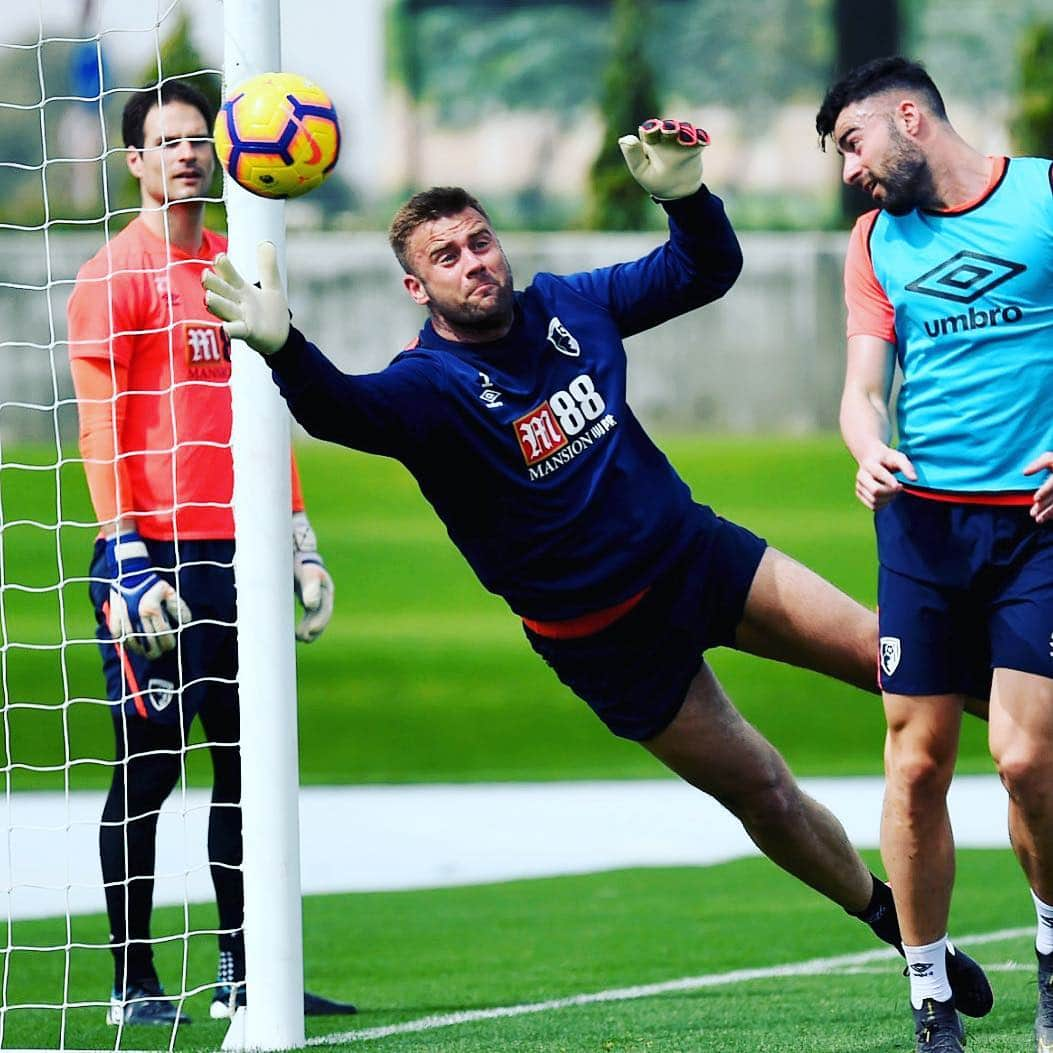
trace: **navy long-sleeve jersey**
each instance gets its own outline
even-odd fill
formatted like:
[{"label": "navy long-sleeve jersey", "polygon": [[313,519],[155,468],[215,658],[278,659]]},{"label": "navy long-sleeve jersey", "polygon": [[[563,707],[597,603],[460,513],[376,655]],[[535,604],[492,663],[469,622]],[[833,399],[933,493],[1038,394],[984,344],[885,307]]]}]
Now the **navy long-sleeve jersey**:
[{"label": "navy long-sleeve jersey", "polygon": [[506,337],[482,344],[445,341],[427,322],[414,345],[378,374],[344,375],[294,328],[285,346],[268,360],[276,381],[295,418],[314,436],[401,461],[409,470],[482,583],[524,618],[548,621],[571,618],[618,603],[649,585],[681,553],[694,503],[688,488],[644,431],[626,401],[626,357],[623,339],[721,297],[741,271],[741,252],[720,200],[703,187],[694,197],[664,204],[671,224],[668,241],[640,260],[573,275],[538,274],[528,288],[515,294],[514,324]]}]

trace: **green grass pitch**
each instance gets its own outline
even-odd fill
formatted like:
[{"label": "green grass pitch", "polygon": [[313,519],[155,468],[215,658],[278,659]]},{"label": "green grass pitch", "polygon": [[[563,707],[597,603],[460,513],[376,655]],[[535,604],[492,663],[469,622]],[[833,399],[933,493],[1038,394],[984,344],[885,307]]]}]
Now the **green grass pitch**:
[{"label": "green grass pitch", "polygon": [[[311,897],[305,903],[305,968],[311,989],[360,1003],[359,1018],[307,1022],[314,1039],[336,1032],[395,1033],[322,1047],[400,1053],[670,1053],[822,1050],[832,1053],[883,1053],[911,1048],[904,982],[892,959],[829,972],[775,975],[778,966],[871,950],[878,945],[860,925],[763,860],[745,860],[709,868],[638,870],[430,891]],[[337,584],[337,615],[319,643],[298,649],[302,776],[311,784],[654,777],[663,771],[642,749],[611,737],[528,650],[514,616],[478,586],[405,473],[394,463],[311,444],[298,451],[312,520]],[[83,580],[51,588],[61,578],[84,577],[93,532],[88,507],[79,464],[35,472],[12,464],[50,465],[53,451],[7,448],[1,469],[3,681],[8,719],[5,754],[10,789],[61,788],[65,774],[35,770],[78,758],[109,757],[111,745]],[[869,517],[851,498],[852,465],[834,437],[787,439],[673,438],[663,444],[699,499],[756,530],[866,603],[874,599],[873,542]],[[819,677],[720,651],[712,661],[741,709],[779,746],[799,774],[879,773],[883,723],[876,699]],[[110,967],[102,916],[60,921],[15,922],[7,934],[7,947],[93,945],[73,952],[67,975],[64,951],[6,951],[7,1005],[63,1000],[97,1003],[59,1015],[33,1008],[8,1010],[3,1019],[3,1047],[113,1048],[114,1032],[102,1024]],[[1034,924],[1027,893],[1008,852],[962,852],[952,931],[981,935]],[[998,1002],[993,1016],[970,1025],[971,1045],[995,1053],[1027,1048],[1035,995],[1030,938],[1018,934],[971,948],[991,970]],[[170,991],[211,981],[215,964],[214,937],[203,933],[159,948],[162,975]],[[686,978],[717,978],[705,986],[522,1013],[540,1003]],[[208,1020],[208,992],[200,989],[185,1004],[196,1023],[179,1034],[178,1049],[217,1049],[225,1027]],[[989,771],[982,726],[968,720],[960,770]],[[167,1048],[169,1035],[140,1029],[125,1033],[123,1048]],[[108,772],[83,762],[68,776],[73,787],[101,787]],[[183,930],[182,910],[157,910],[155,933]],[[414,1022],[461,1012],[477,1014],[467,1022],[410,1030]],[[191,928],[215,926],[214,907],[190,909]],[[192,782],[207,784],[207,764],[193,763]]]},{"label": "green grass pitch", "polygon": [[[311,897],[305,903],[305,968],[311,989],[358,1002],[358,1017],[308,1021],[308,1037],[345,1036],[320,1048],[398,1053],[732,1053],[887,1053],[912,1049],[911,1023],[898,956],[842,965],[802,964],[881,948],[864,927],[766,861],[752,858],[708,868],[636,870],[428,891]],[[952,929],[989,970],[997,1001],[990,1017],[969,1023],[970,1046],[992,1053],[1027,1050],[1035,997],[1030,898],[1008,852],[962,852]],[[63,998],[97,1003],[68,1011],[64,1035],[66,1048],[113,1048],[115,1031],[103,1025],[107,951],[75,951],[66,981],[61,952],[16,955],[7,985],[7,1004]],[[213,938],[203,935],[165,945],[157,956],[169,992],[178,987],[183,970],[200,983],[211,978],[215,957]],[[57,1047],[61,1020],[56,1012],[14,1008],[4,1020],[4,1045]],[[217,1050],[226,1026],[208,1020],[208,991],[200,991],[184,1003],[194,1023],[179,1032],[178,1050]],[[21,922],[10,933],[15,944],[63,944],[66,930],[62,922]],[[142,1027],[125,1031],[122,1049],[167,1049],[170,1034]],[[102,944],[107,930],[98,916],[74,921],[73,940]],[[182,911],[158,910],[157,927],[182,928]],[[607,993],[608,1001],[545,1007],[541,1003]],[[203,906],[190,911],[194,926],[214,925],[214,910]],[[457,1012],[476,1019],[437,1026]]]}]

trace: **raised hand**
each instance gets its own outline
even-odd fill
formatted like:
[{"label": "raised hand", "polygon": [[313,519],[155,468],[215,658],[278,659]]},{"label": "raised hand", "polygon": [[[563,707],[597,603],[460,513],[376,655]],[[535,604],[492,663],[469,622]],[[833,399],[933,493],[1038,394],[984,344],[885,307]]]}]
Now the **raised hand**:
[{"label": "raised hand", "polygon": [[619,145],[631,174],[642,187],[655,198],[663,201],[674,200],[692,195],[701,187],[703,174],[702,149],[710,143],[708,133],[690,123],[669,119],[651,118],[639,126],[638,135],[627,135],[619,139]]}]

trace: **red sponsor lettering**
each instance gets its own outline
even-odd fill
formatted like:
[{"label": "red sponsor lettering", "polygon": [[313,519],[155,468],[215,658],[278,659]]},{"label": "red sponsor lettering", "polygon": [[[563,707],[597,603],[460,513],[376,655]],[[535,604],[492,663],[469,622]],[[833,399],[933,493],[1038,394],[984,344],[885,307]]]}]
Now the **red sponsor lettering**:
[{"label": "red sponsor lettering", "polygon": [[517,439],[527,465],[532,465],[567,445],[568,440],[547,400],[531,412],[517,419],[514,424]]},{"label": "red sponsor lettering", "polygon": [[221,327],[203,326],[185,326],[185,360],[189,372],[194,375],[229,375],[230,349],[230,342],[225,331]]}]

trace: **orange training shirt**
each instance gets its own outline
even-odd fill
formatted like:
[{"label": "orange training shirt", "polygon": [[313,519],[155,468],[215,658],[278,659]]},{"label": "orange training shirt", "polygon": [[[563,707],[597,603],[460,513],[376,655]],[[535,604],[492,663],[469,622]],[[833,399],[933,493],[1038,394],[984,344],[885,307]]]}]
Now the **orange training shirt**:
[{"label": "orange training shirt", "polygon": [[[226,246],[225,237],[205,229],[199,250],[191,255],[157,237],[137,218],[80,269],[68,306],[70,360],[95,360],[109,368],[116,397],[109,419],[116,422],[119,471],[99,471],[100,465],[85,464],[97,513],[104,520],[112,512],[131,521],[141,536],[158,540],[233,538],[230,373],[230,344],[218,322],[205,308],[200,274]],[[83,448],[86,418],[97,416],[98,407],[81,406]],[[294,511],[303,508],[294,467]],[[93,453],[87,448],[83,454],[89,462]]]}]

